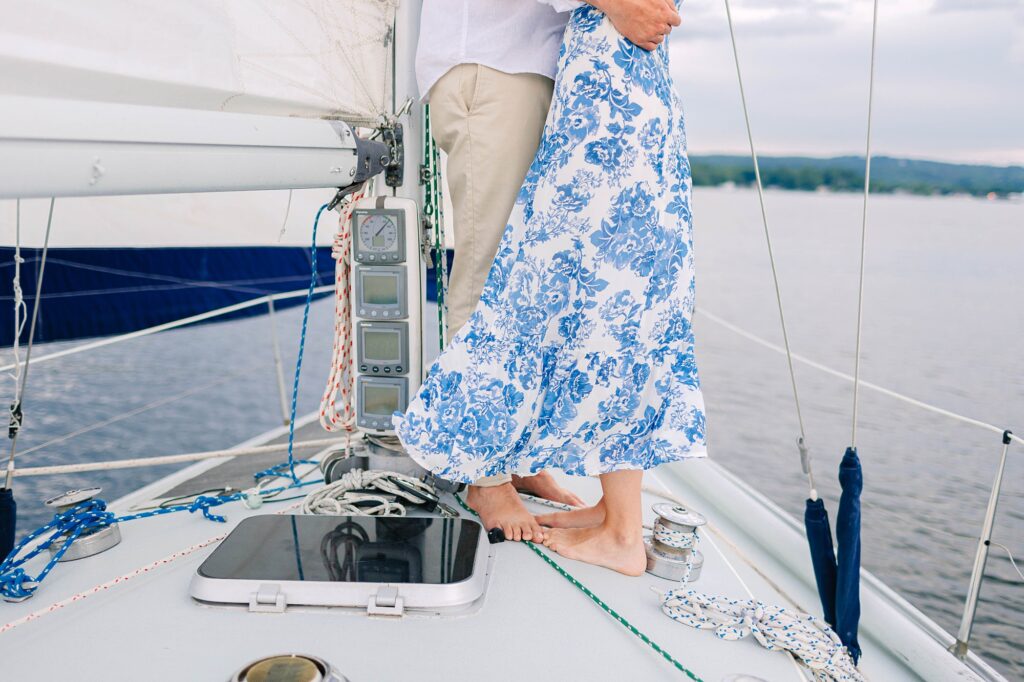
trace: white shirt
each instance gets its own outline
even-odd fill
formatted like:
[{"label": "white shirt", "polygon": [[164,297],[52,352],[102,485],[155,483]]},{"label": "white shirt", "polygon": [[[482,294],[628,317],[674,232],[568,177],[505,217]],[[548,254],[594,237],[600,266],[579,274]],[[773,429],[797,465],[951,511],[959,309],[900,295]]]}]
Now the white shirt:
[{"label": "white shirt", "polygon": [[508,73],[534,73],[554,78],[560,46],[570,11],[583,4],[578,0],[423,0],[420,30],[416,59],[416,76],[421,97],[425,100],[433,84],[452,67],[466,63],[480,64]]}]

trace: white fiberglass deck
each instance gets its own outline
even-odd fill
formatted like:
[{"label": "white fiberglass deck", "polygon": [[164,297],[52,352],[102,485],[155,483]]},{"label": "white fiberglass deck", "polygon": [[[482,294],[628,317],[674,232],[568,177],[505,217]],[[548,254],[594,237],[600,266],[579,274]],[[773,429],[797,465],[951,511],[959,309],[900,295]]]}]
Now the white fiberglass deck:
[{"label": "white fiberglass deck", "polygon": [[[293,607],[281,614],[251,613],[245,608],[201,604],[188,597],[189,580],[218,539],[246,515],[290,511],[297,502],[285,502],[250,511],[237,502],[217,508],[229,523],[215,524],[196,514],[178,513],[122,524],[123,543],[101,555],[57,566],[33,598],[18,604],[0,604],[0,676],[4,680],[73,679],[86,681],[225,680],[246,662],[268,655],[290,652],[314,654],[333,664],[351,682],[402,680],[669,680],[686,678],[622,627],[526,547],[513,542],[492,546],[487,588],[483,600],[459,615],[438,616],[372,617],[353,609]],[[695,587],[703,592],[797,607],[814,613],[818,610],[803,538],[794,523],[711,461],[667,467],[647,476],[648,487],[663,487],[709,517],[711,527],[703,533],[704,569]],[[772,681],[808,679],[785,654],[765,651],[750,638],[737,642],[720,641],[710,632],[693,630],[663,616],[654,589],[667,590],[673,583],[649,575],[633,578],[558,557],[564,567],[702,679],[717,680],[741,673]],[[980,677],[944,650],[937,627],[870,577],[864,587],[862,672],[873,681],[999,679],[977,659],[971,660]],[[203,487],[217,471],[209,461],[164,479],[112,505],[117,512],[162,496],[167,491],[203,476]],[[568,483],[590,502],[600,495],[597,480],[570,479]],[[647,510],[657,497],[645,494]]]}]

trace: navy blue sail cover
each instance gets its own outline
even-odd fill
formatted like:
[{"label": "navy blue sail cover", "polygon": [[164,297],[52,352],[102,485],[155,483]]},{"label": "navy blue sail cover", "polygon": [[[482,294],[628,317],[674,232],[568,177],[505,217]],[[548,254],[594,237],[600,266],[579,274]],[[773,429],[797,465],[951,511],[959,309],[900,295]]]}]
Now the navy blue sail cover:
[{"label": "navy blue sail cover", "polygon": [[823,610],[824,620],[834,629],[836,625],[836,593],[837,571],[836,559],[828,513],[820,497],[814,500],[807,499],[804,514],[805,527],[817,586]]},{"label": "navy blue sail cover", "polygon": [[12,490],[5,488],[0,488],[0,564],[6,558],[13,548],[15,540],[16,526],[16,504]]},{"label": "navy blue sail cover", "polygon": [[859,660],[861,652],[857,636],[860,614],[861,520],[861,494],[863,486],[863,474],[856,448],[850,447],[846,451],[840,465],[839,478],[842,491],[836,518],[837,564],[836,603],[836,617],[835,630],[848,649],[855,662]]},{"label": "navy blue sail cover", "polygon": [[[36,343],[126,333],[217,309],[270,294],[307,288],[311,272],[309,246],[234,246],[228,247],[87,248],[50,248],[46,263],[36,337]],[[22,247],[21,286],[31,315],[42,249]],[[13,303],[14,248],[0,246],[0,308],[10,311]],[[334,265],[328,245],[317,249],[318,286],[333,282]],[[13,315],[0,315],[0,346],[10,346],[13,341]],[[254,306],[213,321],[266,314],[267,306]],[[303,296],[275,302],[275,307],[284,308],[304,303]],[[26,324],[21,341],[25,344],[29,330]]]}]

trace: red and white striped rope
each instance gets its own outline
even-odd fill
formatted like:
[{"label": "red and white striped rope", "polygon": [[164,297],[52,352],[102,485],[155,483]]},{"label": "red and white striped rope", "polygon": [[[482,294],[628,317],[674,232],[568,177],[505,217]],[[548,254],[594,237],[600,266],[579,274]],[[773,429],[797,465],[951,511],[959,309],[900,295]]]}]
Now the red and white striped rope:
[{"label": "red and white striped rope", "polygon": [[[351,215],[356,203],[368,193],[365,185],[345,203],[340,212],[338,229],[332,247],[332,256],[336,261],[335,284],[335,307],[334,338],[330,373],[320,407],[320,423],[327,432],[343,430],[350,435],[355,428],[355,415],[352,401],[353,395],[353,333],[351,307],[351,262],[352,234]],[[339,398],[341,403],[339,412]]]},{"label": "red and white striped rope", "polygon": [[[225,538],[227,533],[210,538],[140,567],[128,573],[119,576],[49,605],[10,622],[0,625],[0,635],[24,624],[58,611],[69,605],[83,600],[98,593],[105,592],[114,587],[137,577],[151,572],[163,566],[174,562]],[[299,501],[273,513],[283,514],[294,510],[303,503]]]}]

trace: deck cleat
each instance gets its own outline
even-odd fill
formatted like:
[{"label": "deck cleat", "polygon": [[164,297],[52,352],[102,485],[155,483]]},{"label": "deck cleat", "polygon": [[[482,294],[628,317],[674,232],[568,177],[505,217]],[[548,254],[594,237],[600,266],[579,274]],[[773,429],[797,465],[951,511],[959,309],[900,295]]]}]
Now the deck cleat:
[{"label": "deck cleat", "polygon": [[644,538],[647,561],[647,572],[658,577],[678,581],[686,580],[692,582],[698,579],[704,563],[704,558],[701,552],[696,549],[697,530],[707,522],[703,515],[676,504],[665,502],[653,504],[652,509],[658,517],[654,524],[653,534]]},{"label": "deck cleat", "polygon": [[346,678],[325,661],[315,656],[299,654],[283,654],[263,658],[246,665],[230,678],[230,682],[348,682]]},{"label": "deck cleat", "polygon": [[[98,529],[83,532],[68,548],[58,561],[65,562],[80,559],[98,554],[110,549],[120,543],[122,537],[117,523],[112,524]],[[90,488],[74,489],[53,497],[43,502],[46,506],[54,508],[56,513],[62,513],[68,511],[76,506],[94,499],[101,491],[100,486]],[[52,544],[49,548],[51,555],[55,555],[63,545],[64,541],[59,541]]]}]

